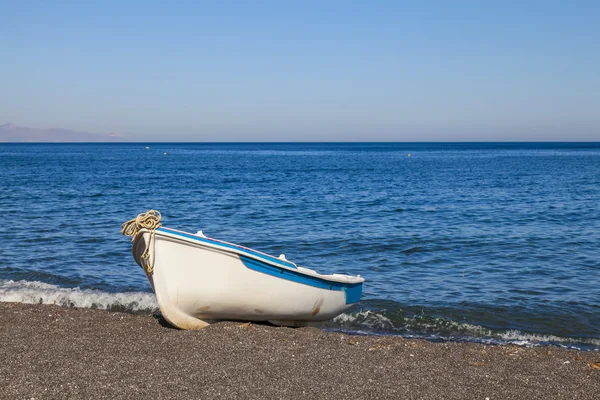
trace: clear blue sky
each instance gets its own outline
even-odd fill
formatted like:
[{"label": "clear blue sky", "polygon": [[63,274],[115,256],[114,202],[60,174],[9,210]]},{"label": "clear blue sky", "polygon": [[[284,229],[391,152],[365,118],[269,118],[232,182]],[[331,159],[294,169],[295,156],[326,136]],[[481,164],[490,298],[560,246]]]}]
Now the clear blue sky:
[{"label": "clear blue sky", "polygon": [[59,127],[103,133],[116,131],[143,140],[241,141],[351,141],[356,140],[409,141],[511,140],[600,140],[600,1],[592,1],[320,1],[225,1],[205,2],[97,1],[53,2],[0,0],[0,121],[41,128]]}]

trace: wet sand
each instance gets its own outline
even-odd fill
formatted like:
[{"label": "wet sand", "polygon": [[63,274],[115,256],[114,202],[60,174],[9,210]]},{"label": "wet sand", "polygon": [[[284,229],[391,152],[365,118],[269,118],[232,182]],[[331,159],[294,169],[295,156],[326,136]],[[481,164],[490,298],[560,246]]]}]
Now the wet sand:
[{"label": "wet sand", "polygon": [[324,399],[360,398],[425,399],[598,399],[600,395],[600,370],[592,368],[590,363],[600,361],[600,352],[582,352],[549,347],[529,349],[511,346],[490,346],[460,343],[436,343],[392,337],[356,336],[322,331],[316,328],[293,329],[231,322],[218,323],[199,331],[183,331],[171,328],[157,317],[84,309],[73,309],[55,306],[0,303],[0,399],[91,398],[97,399],[182,398],[280,399],[299,398]]}]

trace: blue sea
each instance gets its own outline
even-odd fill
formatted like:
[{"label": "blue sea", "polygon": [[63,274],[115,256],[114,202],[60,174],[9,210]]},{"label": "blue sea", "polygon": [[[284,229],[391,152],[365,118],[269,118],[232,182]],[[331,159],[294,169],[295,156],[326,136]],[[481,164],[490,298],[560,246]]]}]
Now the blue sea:
[{"label": "blue sea", "polygon": [[361,303],[324,325],[323,329],[444,340],[559,346],[600,350],[600,143],[263,143],[219,144],[129,143],[125,144],[0,144],[0,300],[153,313],[158,307],[145,276],[132,257],[129,239],[120,235],[121,223],[151,208],[162,211],[164,226],[194,232],[202,229],[207,236],[232,242],[276,255],[284,253],[289,260],[324,273],[361,274],[366,280]]}]

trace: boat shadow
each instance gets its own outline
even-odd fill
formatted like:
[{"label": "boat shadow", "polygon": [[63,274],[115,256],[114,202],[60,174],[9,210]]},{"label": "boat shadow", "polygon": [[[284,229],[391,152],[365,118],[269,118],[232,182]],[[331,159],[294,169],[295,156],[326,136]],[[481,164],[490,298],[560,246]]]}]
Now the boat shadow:
[{"label": "boat shadow", "polygon": [[[251,321],[231,320],[228,321],[217,321],[210,323],[212,324],[222,322],[230,322],[242,324],[246,324],[259,326],[274,327],[280,327],[267,321]],[[160,325],[165,328],[177,330],[182,330],[172,325],[159,313],[156,313],[151,315],[158,323]]]},{"label": "boat shadow", "polygon": [[154,313],[156,314],[152,314],[152,316],[158,323],[160,325],[165,328],[177,330],[179,330],[179,328],[175,327],[168,322],[160,313]]}]

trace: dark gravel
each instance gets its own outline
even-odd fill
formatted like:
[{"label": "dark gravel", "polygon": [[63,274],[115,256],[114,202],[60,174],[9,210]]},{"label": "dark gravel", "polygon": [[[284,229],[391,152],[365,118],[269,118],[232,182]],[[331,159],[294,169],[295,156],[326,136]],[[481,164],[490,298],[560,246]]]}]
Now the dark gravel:
[{"label": "dark gravel", "polygon": [[460,343],[433,343],[394,337],[352,336],[309,328],[292,329],[229,322],[215,324],[199,331],[182,331],[168,327],[159,318],[87,309],[72,309],[53,306],[0,303],[0,398],[5,399],[72,399],[209,398],[255,399],[282,398],[341,399],[345,398],[438,399],[600,399],[600,371],[591,367],[590,363],[600,361],[600,353],[572,351],[551,347],[528,349],[511,346],[490,346]]}]

